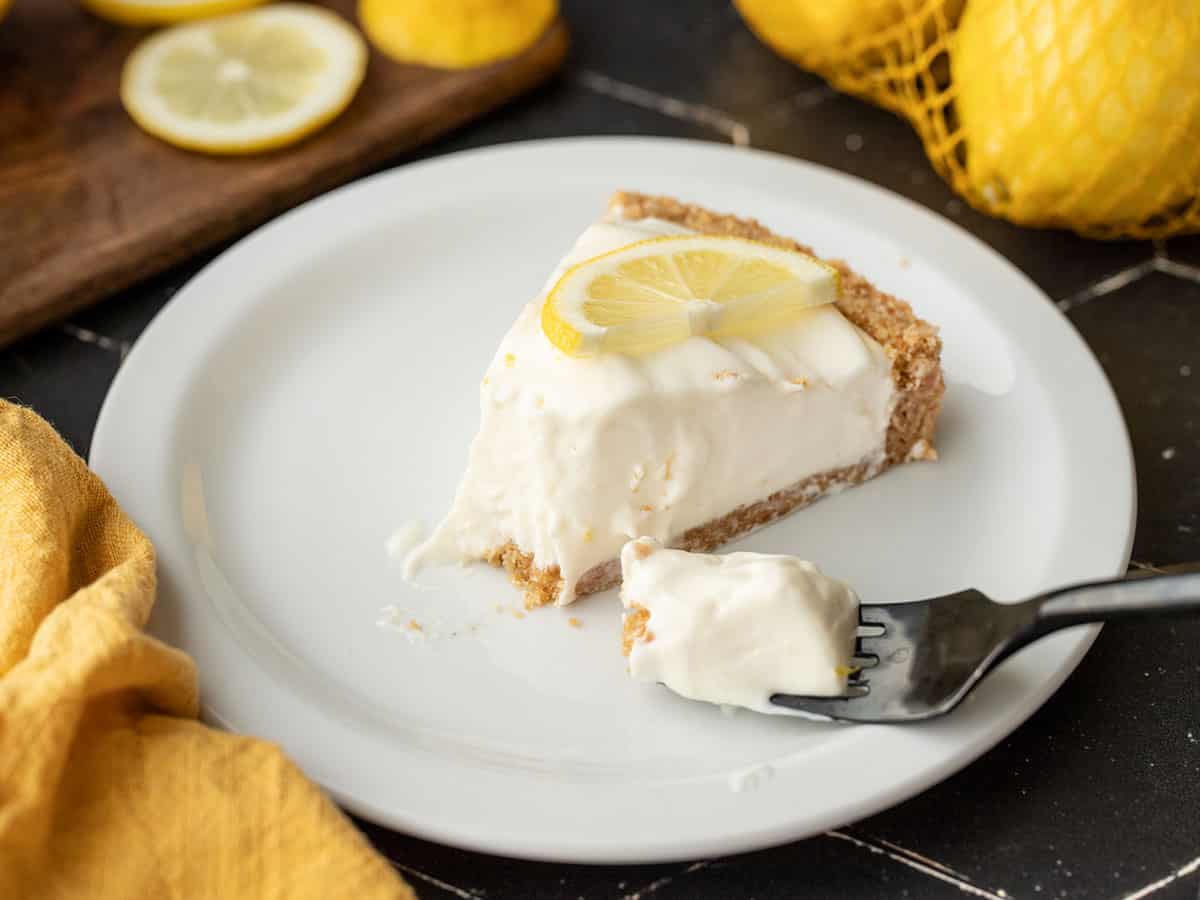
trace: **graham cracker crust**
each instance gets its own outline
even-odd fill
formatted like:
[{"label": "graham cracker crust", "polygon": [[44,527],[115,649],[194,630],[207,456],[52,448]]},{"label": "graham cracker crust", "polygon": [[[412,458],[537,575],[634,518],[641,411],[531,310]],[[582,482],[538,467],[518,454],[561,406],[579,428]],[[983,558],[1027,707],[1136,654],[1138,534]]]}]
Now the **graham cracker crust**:
[{"label": "graham cracker crust", "polygon": [[648,631],[647,624],[650,618],[650,611],[639,604],[634,603],[623,615],[622,630],[622,654],[626,657],[630,656],[634,643],[640,640],[646,643],[652,642],[654,638],[653,632]]},{"label": "graham cracker crust", "polygon": [[[840,260],[827,260],[841,275],[842,294],[837,305],[842,314],[881,345],[891,361],[897,397],[886,436],[883,458],[813,475],[762,500],[738,508],[721,517],[691,529],[672,541],[670,546],[696,552],[708,552],[828,495],[871,478],[891,467],[910,460],[938,458],[933,439],[945,388],[940,363],[941,342],[936,328],[917,317],[907,302],[881,291]],[[702,234],[746,238],[817,256],[810,247],[770,231],[756,220],[721,214],[670,198],[621,191],[609,200],[608,214],[630,220],[653,218],[676,223]],[[533,556],[510,542],[490,552],[486,562],[506,568],[514,584],[523,589],[526,609],[554,603],[560,593],[562,579],[557,565],[539,569],[533,565]],[[587,571],[576,584],[577,597],[604,590],[620,584],[620,562],[614,558]]]}]

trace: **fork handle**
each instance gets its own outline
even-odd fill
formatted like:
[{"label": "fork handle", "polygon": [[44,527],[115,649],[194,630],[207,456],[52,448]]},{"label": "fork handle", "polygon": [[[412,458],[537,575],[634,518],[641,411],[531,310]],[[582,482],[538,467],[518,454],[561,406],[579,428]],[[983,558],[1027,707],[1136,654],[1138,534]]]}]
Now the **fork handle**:
[{"label": "fork handle", "polygon": [[1034,628],[1040,634],[1079,624],[1114,620],[1154,618],[1164,616],[1200,616],[1200,570],[1182,574],[1158,574],[1082,584],[1057,590],[1033,599],[1030,603],[1036,606]]}]

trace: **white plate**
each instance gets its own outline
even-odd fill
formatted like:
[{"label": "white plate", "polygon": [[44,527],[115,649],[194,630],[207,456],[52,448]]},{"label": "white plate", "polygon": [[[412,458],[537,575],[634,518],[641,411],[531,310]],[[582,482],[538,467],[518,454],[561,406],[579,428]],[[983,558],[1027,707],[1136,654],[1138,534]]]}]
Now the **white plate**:
[{"label": "white plate", "polygon": [[[905,467],[766,529],[738,547],[802,554],[855,585],[867,602],[915,598],[972,585],[1010,599],[1065,582],[1120,573],[1128,558],[1135,504],[1131,452],[1117,404],[1096,362],[1067,322],[1026,278],[983,244],[921,207],[850,177],[787,158],[699,143],[638,139],[584,139],[520,144],[443,157],[370,178],[306,204],[238,243],[192,280],[149,327],[123,366],[100,415],[91,464],[159,548],[162,588],[152,630],[197,658],[209,720],[276,741],[349,809],[397,829],[460,846],[523,857],[596,862],[660,861],[739,851],[811,835],[894,804],[947,776],[994,745],[1042,703],[1076,665],[1096,633],[1086,629],[1061,634],[1015,656],[951,718],[918,727],[842,727],[743,713],[732,716],[628,680],[618,646],[619,605],[613,592],[519,619],[494,607],[517,599],[499,571],[454,569],[431,575],[424,591],[408,585],[383,550],[386,537],[406,521],[436,522],[449,505],[477,420],[477,383],[501,335],[575,236],[619,187],[670,194],[715,208],[748,214],[852,263],[943,328],[949,385],[939,438],[941,462]],[[424,625],[426,637],[375,625],[389,603]]]}]

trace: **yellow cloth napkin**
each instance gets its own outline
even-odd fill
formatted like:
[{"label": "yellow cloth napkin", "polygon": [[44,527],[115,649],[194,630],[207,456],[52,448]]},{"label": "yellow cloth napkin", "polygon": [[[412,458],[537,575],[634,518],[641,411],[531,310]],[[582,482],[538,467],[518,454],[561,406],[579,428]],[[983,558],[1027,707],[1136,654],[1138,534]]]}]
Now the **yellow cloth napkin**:
[{"label": "yellow cloth napkin", "polygon": [[191,659],[142,632],[155,594],[154,549],[124,514],[101,483],[43,420],[28,410],[0,400],[0,898],[123,898],[253,900],[350,897],[362,900],[416,896],[341,813],[276,747],[261,741],[212,730],[197,722],[197,683]]}]

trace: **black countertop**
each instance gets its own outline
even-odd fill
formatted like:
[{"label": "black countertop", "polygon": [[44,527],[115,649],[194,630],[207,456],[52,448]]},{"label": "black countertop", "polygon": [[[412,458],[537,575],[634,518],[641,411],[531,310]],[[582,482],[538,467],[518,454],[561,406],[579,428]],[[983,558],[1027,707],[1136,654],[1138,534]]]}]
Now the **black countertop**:
[{"label": "black countertop", "polygon": [[[914,897],[1197,899],[1200,895],[1200,620],[1107,628],[1064,687],[1020,729],[969,768],[896,808],[810,840],[749,854],[661,866],[593,867],[521,862],[442,847],[360,822],[367,835],[405,874],[424,898],[539,900]],[[1086,241],[1064,232],[1021,229],[973,212],[934,175],[908,125],[888,114],[838,94],[761,47],[728,4],[717,0],[662,2],[576,0],[563,4],[576,41],[565,73],[537,93],[395,164],[481,145],[541,137],[601,134],[653,134],[742,143],[821,163],[887,187],[955,221],[1012,260],[1058,304],[1095,352],[1119,396],[1132,437],[1138,474],[1139,508],[1133,565],[1151,568],[1200,558],[1200,236],[1154,243]],[[99,407],[126,351],[156,312],[214,254],[207,254],[0,352],[0,394],[37,408],[85,456]]]}]

